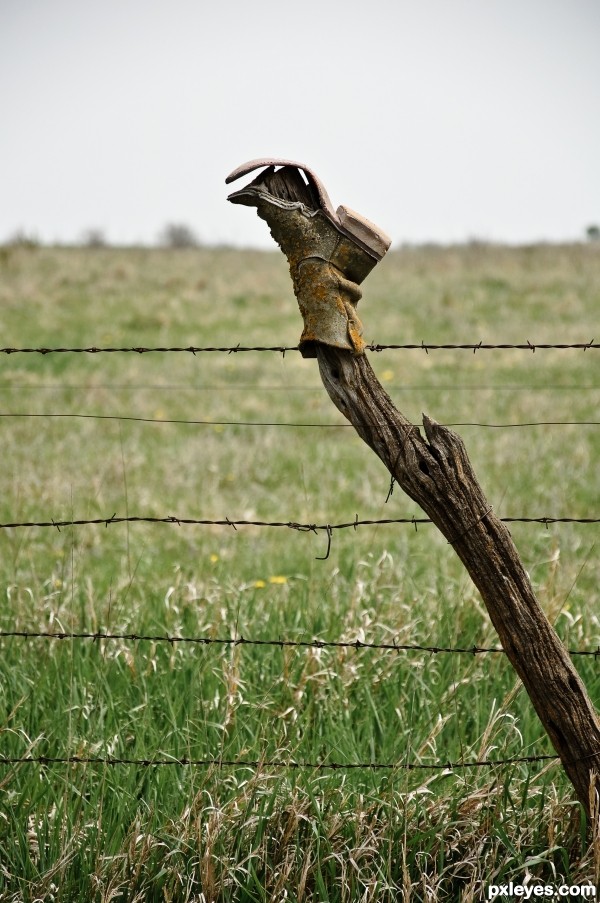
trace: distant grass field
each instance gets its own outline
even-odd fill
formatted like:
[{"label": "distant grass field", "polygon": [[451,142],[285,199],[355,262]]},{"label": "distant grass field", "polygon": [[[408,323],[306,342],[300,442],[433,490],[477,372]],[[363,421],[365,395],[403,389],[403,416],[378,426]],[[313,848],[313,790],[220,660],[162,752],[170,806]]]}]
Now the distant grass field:
[{"label": "distant grass field", "polygon": [[[505,656],[360,649],[2,637],[0,756],[245,760],[260,766],[0,765],[0,900],[204,903],[483,900],[486,884],[525,880],[571,884],[600,878],[600,839],[591,840],[571,786],[555,761],[486,768],[408,769],[404,766],[549,754],[551,747]],[[423,515],[397,488],[387,502],[390,475],[329,402],[315,364],[297,352],[221,354],[0,354],[0,427],[2,438],[0,523],[141,516],[321,523]],[[450,547],[431,525],[378,525],[334,532],[328,559],[326,534],[271,528],[137,524],[0,529],[0,631],[104,632],[263,640],[352,641],[470,647],[498,644],[481,601]],[[0,248],[0,319],[3,347],[296,345],[302,325],[283,255],[223,249],[185,251]],[[561,422],[509,428],[458,426],[486,495],[500,516],[600,517],[600,426],[567,423],[600,420],[600,358],[598,350],[413,351],[370,353],[374,368],[398,407],[417,424],[423,411],[443,423],[512,424]],[[360,308],[367,340],[380,343],[579,342],[599,339],[600,248],[592,246],[509,248],[476,246],[391,252],[367,280]],[[598,524],[514,525],[510,528],[544,609],[571,650],[600,647],[600,550]],[[600,659],[574,657],[595,705],[600,706]],[[397,765],[393,768],[277,768],[272,762]],[[14,416],[83,414],[147,420]]]}]

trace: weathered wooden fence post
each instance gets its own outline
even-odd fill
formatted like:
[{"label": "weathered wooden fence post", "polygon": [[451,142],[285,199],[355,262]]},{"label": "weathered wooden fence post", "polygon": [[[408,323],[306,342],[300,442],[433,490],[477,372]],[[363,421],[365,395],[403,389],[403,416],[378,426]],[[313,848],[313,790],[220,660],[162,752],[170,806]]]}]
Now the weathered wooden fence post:
[{"label": "weathered wooden fence post", "polygon": [[505,651],[523,683],[587,815],[600,819],[597,800],[600,787],[600,721],[564,646],[550,624],[536,598],[509,531],[492,510],[476,478],[462,440],[456,433],[423,415],[424,435],[397,409],[379,383],[365,355],[362,328],[355,309],[361,294],[358,285],[388,249],[390,240],[368,221],[343,207],[335,212],[322,184],[311,170],[301,164],[279,160],[256,160],[237,168],[228,178],[229,182],[258,168],[264,170],[252,183],[229,196],[230,201],[257,207],[258,215],[267,221],[272,234],[288,258],[294,289],[305,323],[299,347],[305,357],[317,357],[322,381],[333,402],[385,464],[395,481],[421,507],[455,549],[481,595]]}]

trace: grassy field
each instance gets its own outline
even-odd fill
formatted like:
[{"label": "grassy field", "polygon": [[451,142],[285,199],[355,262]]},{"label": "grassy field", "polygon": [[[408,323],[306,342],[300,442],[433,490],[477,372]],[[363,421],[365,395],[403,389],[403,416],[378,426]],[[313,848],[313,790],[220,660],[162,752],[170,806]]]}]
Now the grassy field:
[{"label": "grassy field", "polygon": [[[556,885],[599,880],[600,838],[591,838],[569,783],[555,761],[475,768],[405,768],[552,753],[550,745],[504,654],[439,654],[336,647],[170,643],[156,640],[0,638],[1,756],[211,760],[212,765],[20,764],[0,765],[0,901],[236,902],[483,901],[487,884],[526,880]],[[389,474],[330,403],[315,365],[299,353],[0,354],[0,424],[4,465],[0,477],[0,523],[137,516],[326,523],[422,515],[397,488],[388,501]],[[449,545],[430,526],[378,525],[334,532],[328,560],[326,534],[273,528],[134,523],[90,526],[0,529],[1,632],[102,632],[223,639],[366,642],[470,647],[498,643],[481,601]],[[296,345],[302,327],[283,255],[225,250],[12,249],[0,249],[0,343],[7,347]],[[598,517],[600,426],[572,424],[599,420],[600,383],[598,350],[431,351],[373,352],[372,365],[399,408],[416,423],[424,412],[460,431],[490,503],[502,517]],[[391,252],[367,280],[360,310],[369,342],[578,342],[599,339],[600,249],[593,246],[509,248],[473,246]],[[600,643],[598,524],[514,525],[511,530],[543,607],[570,649],[595,649]],[[600,660],[577,655],[574,660],[596,705],[600,704]],[[396,766],[325,768],[328,763]],[[273,762],[311,763],[314,767],[283,767]],[[259,763],[218,766],[219,760]]]}]

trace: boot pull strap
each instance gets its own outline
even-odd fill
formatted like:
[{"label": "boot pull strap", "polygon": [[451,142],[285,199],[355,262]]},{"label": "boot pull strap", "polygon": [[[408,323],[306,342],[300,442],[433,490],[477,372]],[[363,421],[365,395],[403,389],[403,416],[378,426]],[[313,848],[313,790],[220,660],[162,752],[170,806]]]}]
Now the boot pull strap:
[{"label": "boot pull strap", "polygon": [[321,181],[311,168],[302,163],[280,158],[259,158],[247,162],[239,166],[229,174],[225,181],[228,184],[260,168],[274,166],[290,166],[301,170],[305,175],[308,182],[315,192],[321,208],[336,223],[337,217],[330,199],[324,186]]}]

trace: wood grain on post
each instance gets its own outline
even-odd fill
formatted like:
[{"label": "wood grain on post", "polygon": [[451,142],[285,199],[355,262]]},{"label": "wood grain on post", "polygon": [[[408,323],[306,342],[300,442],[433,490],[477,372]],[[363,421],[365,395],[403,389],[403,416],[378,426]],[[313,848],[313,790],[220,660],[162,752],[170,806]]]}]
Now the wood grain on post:
[{"label": "wood grain on post", "polygon": [[424,415],[423,422],[426,437],[396,408],[377,379],[365,355],[355,356],[351,352],[321,345],[316,348],[322,382],[335,405],[381,459],[401,489],[421,507],[455,549],[481,595],[507,655],[518,674],[588,816],[599,809],[591,804],[595,775],[600,777],[600,722],[584,686],[566,650],[540,606],[506,525],[494,514],[476,478],[461,437]]}]

